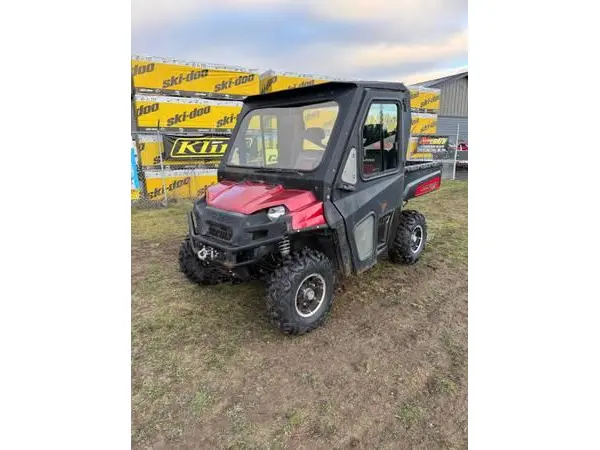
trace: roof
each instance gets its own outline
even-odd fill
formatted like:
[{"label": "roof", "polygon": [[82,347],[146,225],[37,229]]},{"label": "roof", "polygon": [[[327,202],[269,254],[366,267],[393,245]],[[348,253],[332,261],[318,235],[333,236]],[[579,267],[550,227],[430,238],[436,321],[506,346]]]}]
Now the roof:
[{"label": "roof", "polygon": [[310,93],[321,94],[333,90],[339,91],[350,88],[359,88],[382,89],[394,91],[400,91],[407,92],[408,89],[403,83],[397,82],[362,81],[330,81],[328,82],[297,88],[277,91],[265,94],[259,94],[246,97],[245,102],[249,103],[258,99],[262,100],[266,98],[279,99],[299,96]]},{"label": "roof", "polygon": [[414,86],[429,87],[435,87],[439,85],[452,80],[465,78],[468,77],[468,70],[452,75],[435,79],[414,84]]}]

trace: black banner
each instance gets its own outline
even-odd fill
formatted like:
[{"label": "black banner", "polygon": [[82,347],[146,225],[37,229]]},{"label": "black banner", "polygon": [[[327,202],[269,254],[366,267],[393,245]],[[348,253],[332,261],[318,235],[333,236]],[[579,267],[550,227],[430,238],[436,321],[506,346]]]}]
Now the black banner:
[{"label": "black banner", "polygon": [[220,160],[225,152],[229,140],[229,136],[223,136],[204,134],[203,135],[185,136],[162,135],[163,147],[163,159],[167,161]]},{"label": "black banner", "polygon": [[445,136],[435,136],[432,135],[428,136],[418,136],[417,147],[415,153],[443,153],[448,151],[449,141],[449,137]]}]

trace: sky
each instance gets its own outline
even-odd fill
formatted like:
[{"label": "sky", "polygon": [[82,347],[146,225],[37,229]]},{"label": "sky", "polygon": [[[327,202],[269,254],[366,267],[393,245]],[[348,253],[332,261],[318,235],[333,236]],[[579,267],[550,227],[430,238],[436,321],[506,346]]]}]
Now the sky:
[{"label": "sky", "polygon": [[132,0],[132,53],[137,55],[166,57],[184,60],[241,66],[254,69],[306,73],[366,80],[399,81],[410,84],[460,72],[467,67],[468,40],[467,0],[165,0]]}]

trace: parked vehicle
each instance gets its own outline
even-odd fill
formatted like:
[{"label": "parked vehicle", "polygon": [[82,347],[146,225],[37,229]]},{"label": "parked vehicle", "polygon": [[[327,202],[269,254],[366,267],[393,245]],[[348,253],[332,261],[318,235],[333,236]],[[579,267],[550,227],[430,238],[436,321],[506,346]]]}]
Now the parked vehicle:
[{"label": "parked vehicle", "polygon": [[189,235],[182,244],[179,259],[181,270],[191,280],[200,284],[213,284],[229,280],[264,279],[266,284],[266,309],[271,322],[286,334],[303,334],[321,325],[333,304],[335,281],[340,277],[363,272],[377,263],[378,256],[387,253],[393,263],[414,264],[419,260],[427,241],[427,224],[424,216],[417,211],[404,209],[403,203],[440,188],[442,164],[435,162],[416,164],[405,162],[411,122],[409,90],[401,83],[369,82],[329,82],[319,85],[247,97],[218,171],[218,183],[208,188],[205,196],[197,200],[189,216]]}]

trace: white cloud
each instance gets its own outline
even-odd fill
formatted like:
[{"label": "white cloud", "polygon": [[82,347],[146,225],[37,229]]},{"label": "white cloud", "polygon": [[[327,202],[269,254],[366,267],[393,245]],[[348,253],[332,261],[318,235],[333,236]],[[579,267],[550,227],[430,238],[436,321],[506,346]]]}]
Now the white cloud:
[{"label": "white cloud", "polygon": [[[192,20],[202,26],[202,15],[219,12],[226,28],[228,10],[234,9],[239,12],[281,9],[290,12],[290,27],[294,27],[292,11],[300,8],[313,18],[324,22],[345,21],[357,38],[350,42],[332,38],[321,42],[299,45],[295,40],[287,49],[285,37],[281,36],[282,50],[266,50],[261,44],[269,30],[261,29],[254,37],[251,33],[241,46],[214,39],[204,43],[174,42],[170,46],[177,46],[176,54],[151,54],[155,56],[176,57],[199,61],[238,65],[264,70],[268,69],[354,78],[389,79],[386,73],[396,73],[408,78],[399,78],[408,83],[421,73],[427,73],[427,68],[447,66],[450,61],[466,58],[468,50],[468,34],[466,30],[466,0],[234,0],[132,0],[132,25],[134,33],[138,31],[138,39],[143,39],[145,32],[167,34],[177,28],[177,24]],[[151,25],[159,25],[154,30],[150,31]],[[172,48],[167,45],[162,49]]]},{"label": "white cloud", "polygon": [[180,22],[201,11],[203,7],[203,0],[132,0],[132,30],[138,30],[151,27],[156,25],[167,26]]},{"label": "white cloud", "polygon": [[186,20],[193,16],[205,11],[219,12],[226,15],[229,8],[236,8],[240,10],[256,11],[299,6],[307,13],[319,19],[382,23],[382,27],[393,27],[397,29],[405,27],[434,30],[444,18],[456,13],[463,14],[466,9],[467,0],[370,0],[366,1],[352,0],[186,0],[132,0],[132,26],[134,30],[158,24],[165,26]]},{"label": "white cloud", "polygon": [[[360,45],[330,43],[309,45],[296,50],[277,55],[255,55],[256,58],[249,54],[244,57],[256,60],[272,69],[276,70],[356,78],[361,78],[365,73],[397,71],[404,65],[408,67],[421,66],[439,66],[447,61],[459,58],[466,57],[468,49],[467,32],[463,31],[434,43],[424,44],[381,43]],[[376,79],[381,79],[382,75],[378,75]]]},{"label": "white cloud", "polygon": [[357,69],[375,66],[381,67],[390,66],[396,66],[399,62],[410,63],[428,61],[443,60],[460,56],[466,54],[468,47],[468,40],[467,31],[465,30],[450,36],[438,42],[423,44],[408,44],[385,42],[373,45],[369,44],[353,49],[348,49],[347,53],[342,56],[340,63],[352,63]]},{"label": "white cloud", "polygon": [[430,71],[417,72],[417,73],[402,74],[395,76],[387,76],[382,78],[382,81],[400,81],[407,85],[410,85],[426,81],[444,77],[457,74],[466,70],[468,70],[468,65],[458,67],[442,69]]},{"label": "white cloud", "polygon": [[306,0],[306,4],[312,13],[326,19],[380,22],[392,22],[399,26],[417,22],[422,23],[430,22],[434,25],[438,16],[449,13],[452,8],[458,4],[467,3],[462,1],[434,0],[373,0],[363,1],[341,0]]}]

